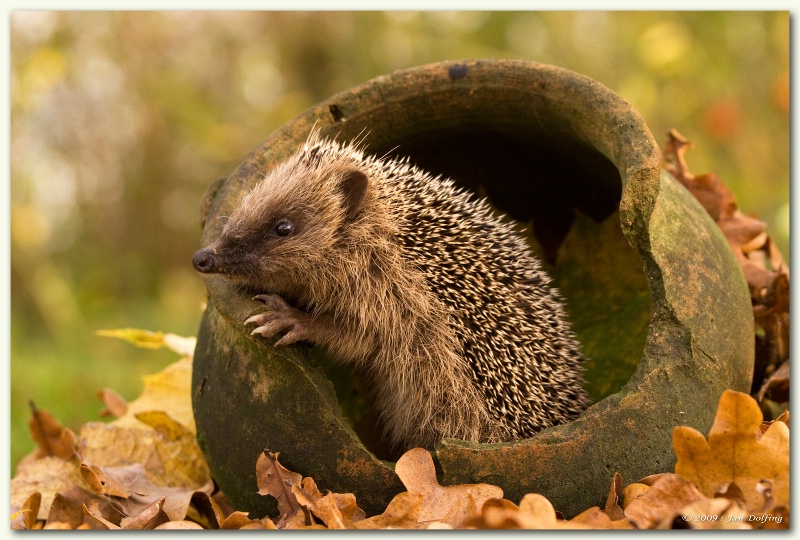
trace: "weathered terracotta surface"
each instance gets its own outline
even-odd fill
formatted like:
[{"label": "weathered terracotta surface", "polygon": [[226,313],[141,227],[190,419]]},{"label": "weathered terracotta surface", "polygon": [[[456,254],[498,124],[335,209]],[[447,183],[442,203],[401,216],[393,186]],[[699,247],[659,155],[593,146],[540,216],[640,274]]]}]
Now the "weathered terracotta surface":
[{"label": "weathered terracotta surface", "polygon": [[[366,130],[369,152],[405,155],[432,172],[446,174],[487,195],[502,210],[523,221],[533,220],[537,247],[570,303],[581,309],[578,336],[601,360],[593,371],[600,398],[632,373],[625,387],[592,405],[577,421],[545,431],[526,441],[489,446],[445,439],[436,449],[444,483],[487,482],[502,486],[508,499],[518,500],[527,492],[543,493],[567,516],[603,502],[615,470],[627,481],[672,469],[671,431],[676,424],[708,429],[723,389],[749,389],[753,360],[753,326],[748,289],[723,236],[692,197],[660,169],[661,155],[645,123],[627,102],[592,80],[560,68],[522,61],[491,60],[434,64],[377,78],[318,104],[273,133],[208,197],[202,244],[209,244],[219,233],[225,216],[264,173],[298,149],[314,125],[324,134],[348,141]],[[261,515],[275,508],[256,493],[255,460],[264,447],[280,452],[283,463],[306,476],[313,476],[322,490],[353,493],[368,513],[379,513],[402,487],[388,463],[377,459],[361,444],[341,410],[334,387],[303,346],[273,349],[267,341],[249,336],[241,322],[261,307],[219,276],[206,278],[210,303],[200,328],[194,371],[194,405],[199,438],[215,478],[236,507]],[[596,264],[580,250],[589,248],[625,264]],[[614,268],[629,268],[632,259],[644,274],[608,279]],[[618,364],[622,371],[604,379]],[[604,333],[613,347],[602,344]]]}]

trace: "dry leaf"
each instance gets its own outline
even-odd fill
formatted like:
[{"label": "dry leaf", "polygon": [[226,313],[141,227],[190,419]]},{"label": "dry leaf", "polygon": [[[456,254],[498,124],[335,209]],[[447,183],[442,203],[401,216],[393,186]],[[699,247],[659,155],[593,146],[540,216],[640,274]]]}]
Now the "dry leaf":
[{"label": "dry leaf", "polygon": [[278,510],[281,516],[292,516],[301,508],[292,490],[292,485],[300,485],[302,478],[300,474],[290,471],[278,462],[279,452],[274,454],[267,449],[260,454],[256,464],[256,477],[260,495],[270,495],[278,500]]},{"label": "dry leaf", "polygon": [[671,521],[673,517],[680,514],[681,509],[690,504],[706,498],[690,481],[675,474],[664,474],[648,490],[626,505],[625,510],[626,517],[639,529],[651,529],[666,521]]},{"label": "dry leaf", "polygon": [[435,468],[430,452],[421,448],[409,449],[396,463],[395,472],[409,492],[422,495],[424,500],[422,512],[419,518],[421,522],[440,521],[457,505],[460,500],[468,496],[472,496],[477,506],[481,507],[486,500],[492,498],[501,498],[503,493],[501,488],[487,484],[469,484],[446,487],[439,485],[436,476]]},{"label": "dry leaf", "polygon": [[704,498],[686,506],[680,510],[680,515],[673,518],[670,523],[663,523],[661,528],[719,529],[752,529],[747,521],[748,517],[743,507],[732,500],[725,498]]},{"label": "dry leaf", "polygon": [[759,437],[763,417],[756,401],[747,394],[726,390],[721,397],[716,417],[707,440],[699,432],[689,427],[676,427],[673,433],[673,443],[677,459],[675,472],[698,487],[703,494],[712,497],[730,483],[735,483],[741,490],[747,503],[747,512],[758,513],[766,511],[764,495],[757,490],[760,483],[764,478],[772,482],[772,494],[776,503],[789,505],[789,430],[785,423],[779,422],[773,424]]},{"label": "dry leaf", "polygon": [[258,524],[262,529],[261,521],[250,519],[247,512],[236,511],[232,513],[223,520],[219,528],[224,530],[241,529],[253,524]]},{"label": "dry leaf", "polygon": [[585,525],[594,529],[613,529],[612,521],[608,515],[597,506],[594,506],[582,512],[568,522],[572,524],[576,524]]},{"label": "dry leaf", "polygon": [[155,349],[159,348],[166,347],[181,355],[191,357],[193,354],[196,343],[196,338],[192,337],[184,337],[169,333],[155,332],[143,329],[129,328],[124,328],[120,329],[99,330],[95,333],[100,336],[122,339],[139,347]]},{"label": "dry leaf", "polygon": [[790,368],[788,359],[780,365],[780,366],[765,382],[758,393],[757,398],[760,401],[766,398],[779,403],[783,403],[789,401],[789,390]]},{"label": "dry leaf", "polygon": [[472,495],[469,495],[457,501],[448,513],[440,522],[431,522],[434,523],[439,523],[447,525],[453,528],[460,528],[469,520],[478,518],[480,514],[476,503]]},{"label": "dry leaf", "polygon": [[127,401],[118,393],[112,389],[108,388],[105,388],[98,393],[98,397],[102,400],[106,408],[100,412],[100,416],[113,416],[117,418],[124,416],[127,412],[128,406]]},{"label": "dry leaf", "polygon": [[194,436],[194,421],[191,409],[191,358],[184,358],[166,367],[157,374],[144,377],[145,387],[140,397],[128,404],[127,413],[110,423],[88,422],[80,428],[79,437],[82,442],[82,456],[89,462],[104,466],[121,466],[134,462],[145,465],[148,478],[156,484],[174,487],[200,488],[210,480],[210,472]]},{"label": "dry leaf", "polygon": [[116,525],[120,523],[122,516],[118,506],[114,506],[110,500],[77,486],[73,486],[66,490],[56,495],[51,505],[47,519],[47,523],[61,523],[68,524],[70,528],[77,529],[84,521],[84,506],[94,508],[102,517]]},{"label": "dry leaf", "polygon": [[191,521],[183,520],[178,521],[170,521],[159,526],[154,530],[189,530],[204,529],[199,525]]},{"label": "dry leaf", "polygon": [[50,507],[57,493],[63,492],[76,485],[84,485],[79,469],[79,463],[73,460],[67,461],[57,457],[49,456],[19,464],[16,475],[12,479],[10,485],[10,495],[12,512],[19,510],[28,498],[35,492],[41,493],[41,503],[39,509],[38,519],[47,519]]},{"label": "dry leaf", "polygon": [[155,502],[164,496],[163,511],[173,520],[180,520],[186,517],[191,499],[198,490],[210,494],[213,489],[212,481],[198,489],[193,488],[157,486],[147,479],[143,465],[136,463],[130,465],[118,467],[101,467],[94,465],[82,464],[81,470],[90,486],[100,494],[109,496],[124,512],[126,516],[135,517],[145,511]]},{"label": "dry leaf", "polygon": [[161,525],[170,521],[170,519],[163,509],[166,498],[162,497],[156,501],[136,516],[130,518],[126,517],[122,519],[120,525],[122,529],[141,530],[151,530],[156,528]]},{"label": "dry leaf", "polygon": [[353,524],[355,529],[385,529],[389,528],[398,529],[410,529],[415,528],[417,524],[422,511],[423,499],[422,495],[406,492],[402,492],[394,497],[382,514],[364,519]]},{"label": "dry leaf", "polygon": [[36,528],[42,497],[40,492],[34,492],[29,496],[21,506],[20,510],[12,514],[11,519],[11,529],[26,529],[31,530]]},{"label": "dry leaf", "polygon": [[612,480],[605,506],[604,511],[611,521],[616,521],[621,519],[625,516],[623,510],[619,503],[623,496],[623,480],[619,472],[615,472],[612,478]]},{"label": "dry leaf", "polygon": [[29,403],[32,413],[29,423],[29,427],[32,438],[37,442],[37,449],[30,455],[21,460],[20,464],[30,460],[38,459],[45,456],[55,456],[66,460],[78,457],[75,449],[74,436],[72,431],[63,427],[53,415],[45,410],[38,409],[32,401]]},{"label": "dry leaf", "polygon": [[198,488],[206,484],[210,478],[210,472],[194,436],[181,425],[176,423],[168,416],[160,412],[141,414],[143,419],[153,423],[158,429],[152,428],[137,420],[137,425],[118,425],[114,423],[88,422],[80,428],[79,435],[82,445],[82,455],[86,461],[105,466],[122,466],[134,462],[144,465],[147,477],[156,484],[175,487]]},{"label": "dry leaf", "polygon": [[349,519],[345,520],[340,510],[334,497],[333,493],[329,493],[322,497],[318,498],[310,509],[318,519],[324,522],[328,529],[346,529],[351,528],[352,523]]},{"label": "dry leaf", "polygon": [[323,496],[313,479],[308,477],[301,480],[300,484],[293,483],[291,489],[299,504],[306,507],[318,518],[327,524],[328,528],[352,528],[352,523],[366,518],[365,512],[357,506],[355,495],[351,494],[341,494],[329,493]]},{"label": "dry leaf", "polygon": [[[84,479],[91,489],[101,495],[125,498],[129,497],[131,493],[127,486],[131,484],[139,473],[138,469],[132,473],[135,478],[131,478],[131,472],[126,475],[121,471],[119,477],[111,476],[98,466],[81,463],[80,467],[80,471]],[[132,471],[132,469],[127,470]]]},{"label": "dry leaf", "polygon": [[554,508],[548,499],[542,495],[538,494],[526,494],[519,503],[519,511],[529,515],[543,524],[547,527],[554,526],[557,520]]},{"label": "dry leaf", "polygon": [[644,483],[640,482],[630,484],[623,489],[623,511],[626,511],[630,504],[641,497],[649,490],[651,486]]},{"label": "dry leaf", "polygon": [[234,512],[225,513],[214,498],[203,492],[198,492],[193,495],[190,502],[190,510],[193,509],[197,514],[189,514],[190,517],[199,523],[205,528],[210,529],[219,529],[226,516]]},{"label": "dry leaf", "polygon": [[136,414],[153,411],[164,411],[175,421],[186,427],[194,435],[196,430],[191,403],[191,378],[192,360],[190,356],[186,356],[166,367],[158,373],[142,377],[144,384],[144,388],[141,395],[136,399],[128,403],[128,409],[126,414],[112,423],[116,425],[139,425]]},{"label": "dry leaf", "polygon": [[762,422],[761,426],[759,428],[762,434],[769,428],[769,426],[776,422],[780,422],[784,423],[788,427],[790,427],[790,411],[786,410],[782,413],[774,420],[766,422]]},{"label": "dry leaf", "polygon": [[612,521],[611,528],[617,530],[632,530],[637,528],[632,524],[628,518],[623,518],[621,519]]},{"label": "dry leaf", "polygon": [[43,529],[48,530],[72,530],[76,527],[72,527],[69,523],[55,521],[51,522],[49,521],[44,525]]},{"label": "dry leaf", "polygon": [[97,510],[96,508],[88,507],[84,504],[83,508],[84,514],[84,520],[83,524],[88,526],[91,530],[116,530],[121,528],[121,527],[104,518]]},{"label": "dry leaf", "polygon": [[590,528],[590,526],[579,521],[569,522],[557,519],[556,513],[551,503],[543,496],[539,494],[526,494],[518,506],[504,499],[490,499],[483,506],[479,517],[464,522],[464,528],[491,529],[559,529]]}]

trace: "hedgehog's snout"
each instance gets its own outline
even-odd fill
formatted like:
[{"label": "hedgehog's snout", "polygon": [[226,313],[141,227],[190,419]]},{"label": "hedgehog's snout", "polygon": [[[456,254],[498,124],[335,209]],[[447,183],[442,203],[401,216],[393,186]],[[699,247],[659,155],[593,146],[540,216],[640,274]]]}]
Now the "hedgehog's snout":
[{"label": "hedgehog's snout", "polygon": [[204,273],[212,273],[219,272],[219,265],[214,253],[209,248],[204,248],[199,250],[193,255],[192,260],[193,267],[198,271]]}]

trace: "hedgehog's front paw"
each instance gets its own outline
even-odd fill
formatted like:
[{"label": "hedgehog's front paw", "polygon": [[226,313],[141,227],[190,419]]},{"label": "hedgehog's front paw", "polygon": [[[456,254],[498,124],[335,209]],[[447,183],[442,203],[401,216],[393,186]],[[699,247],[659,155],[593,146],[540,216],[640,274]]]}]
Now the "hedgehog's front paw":
[{"label": "hedgehog's front paw", "polygon": [[256,295],[254,299],[263,301],[270,310],[261,314],[255,315],[247,319],[244,324],[256,323],[258,326],[252,331],[251,335],[259,334],[266,338],[270,338],[280,332],[285,332],[284,336],[275,343],[276,346],[291,344],[303,340],[311,340],[312,335],[311,328],[311,319],[307,314],[289,305],[279,295]]}]

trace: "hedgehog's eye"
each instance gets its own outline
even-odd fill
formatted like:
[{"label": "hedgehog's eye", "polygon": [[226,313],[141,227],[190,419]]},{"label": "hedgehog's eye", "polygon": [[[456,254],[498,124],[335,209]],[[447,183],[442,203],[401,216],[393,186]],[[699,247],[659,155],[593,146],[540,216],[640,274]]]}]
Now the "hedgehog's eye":
[{"label": "hedgehog's eye", "polygon": [[286,237],[290,235],[294,232],[294,224],[290,220],[286,219],[282,219],[277,222],[275,226],[274,231],[276,235],[282,237]]}]

